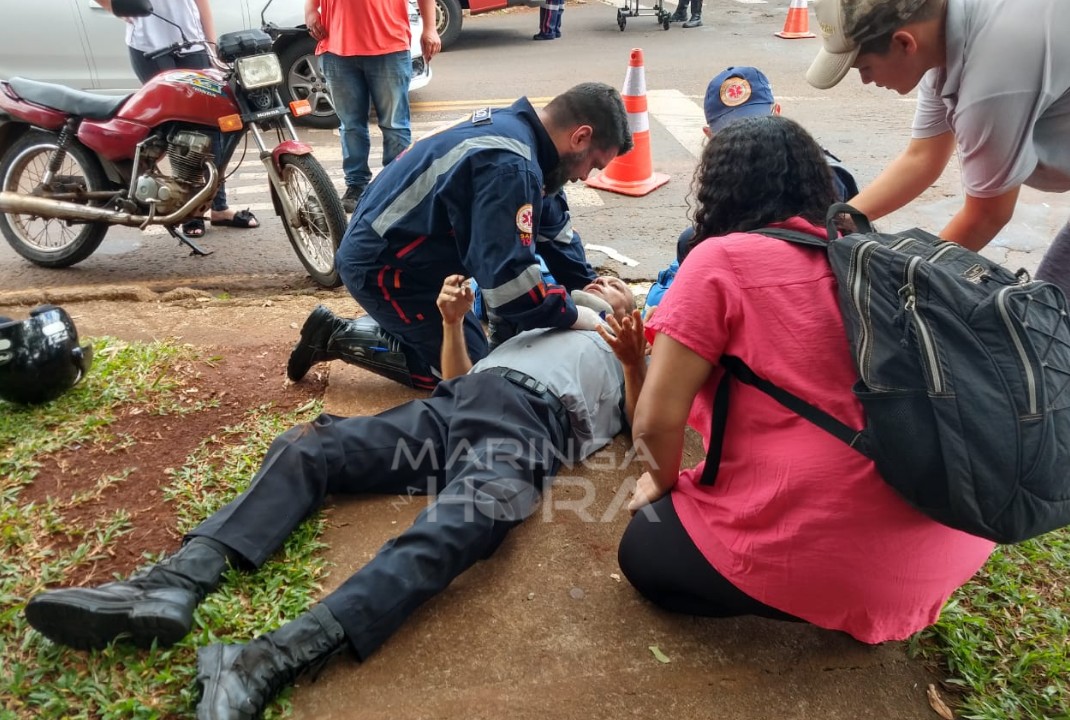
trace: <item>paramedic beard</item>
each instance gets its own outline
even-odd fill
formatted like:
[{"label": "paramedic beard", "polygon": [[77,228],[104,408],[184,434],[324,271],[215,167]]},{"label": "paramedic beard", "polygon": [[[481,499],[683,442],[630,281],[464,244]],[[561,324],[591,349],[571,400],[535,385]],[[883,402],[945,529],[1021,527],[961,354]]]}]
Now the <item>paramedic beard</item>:
[{"label": "paramedic beard", "polygon": [[561,190],[566,182],[572,181],[578,175],[580,168],[586,160],[589,152],[589,151],[561,154],[558,166],[552,171],[544,176],[544,195],[552,196]]}]

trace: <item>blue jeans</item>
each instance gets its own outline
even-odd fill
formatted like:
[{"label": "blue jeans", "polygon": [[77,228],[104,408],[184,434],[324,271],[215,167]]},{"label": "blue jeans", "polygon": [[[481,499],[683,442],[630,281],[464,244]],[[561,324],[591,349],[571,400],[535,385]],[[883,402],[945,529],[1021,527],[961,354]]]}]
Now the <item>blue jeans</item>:
[{"label": "blue jeans", "polygon": [[344,174],[347,187],[363,189],[372,179],[369,163],[370,148],[369,119],[370,107],[374,105],[383,137],[383,166],[387,164],[408,147],[411,141],[408,89],[411,78],[411,58],[408,50],[380,56],[340,56],[325,52],[321,57],[323,69],[340,122]]}]

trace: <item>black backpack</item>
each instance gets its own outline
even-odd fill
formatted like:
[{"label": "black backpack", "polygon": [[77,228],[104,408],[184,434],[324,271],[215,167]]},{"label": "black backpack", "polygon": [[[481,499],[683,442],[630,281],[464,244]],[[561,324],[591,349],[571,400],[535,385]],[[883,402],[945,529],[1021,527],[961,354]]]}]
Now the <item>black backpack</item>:
[{"label": "black backpack", "polygon": [[[1031,280],[1023,269],[1016,274],[974,252],[918,229],[895,234],[875,233],[865,217],[846,204],[832,205],[827,216],[830,242],[811,235],[777,228],[762,228],[757,233],[825,250],[838,283],[839,302],[859,376],[853,390],[865,409],[866,427],[858,431],[756,374],[737,357],[722,357],[727,371],[715,395],[713,427],[703,484],[712,484],[716,476],[727,413],[729,375],[756,387],[873,460],[884,480],[915,507],[944,525],[1002,543],[1018,542],[1070,524],[1070,322],[1064,293],[1052,284]],[[833,222],[841,212],[852,215],[858,231],[838,238]]]}]

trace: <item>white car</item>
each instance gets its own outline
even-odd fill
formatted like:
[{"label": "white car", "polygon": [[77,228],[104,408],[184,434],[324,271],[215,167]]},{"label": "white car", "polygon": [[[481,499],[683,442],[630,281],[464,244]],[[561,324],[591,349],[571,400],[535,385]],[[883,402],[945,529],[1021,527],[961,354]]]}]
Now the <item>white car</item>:
[{"label": "white car", "polygon": [[[15,3],[11,0],[0,0],[5,3],[4,22],[0,24],[0,78],[21,77],[109,94],[125,94],[140,86],[130,64],[123,21],[107,12],[92,0],[37,0]],[[338,123],[324,77],[314,53],[315,42],[304,29],[304,0],[212,0],[213,16],[218,34],[268,25],[274,26],[275,48],[287,81],[280,89],[284,101],[308,98],[314,111],[301,120],[314,127],[335,127]],[[431,70],[422,57],[420,43],[422,24],[415,0],[408,0],[412,33],[413,75],[409,91],[418,90],[430,81]]]}]

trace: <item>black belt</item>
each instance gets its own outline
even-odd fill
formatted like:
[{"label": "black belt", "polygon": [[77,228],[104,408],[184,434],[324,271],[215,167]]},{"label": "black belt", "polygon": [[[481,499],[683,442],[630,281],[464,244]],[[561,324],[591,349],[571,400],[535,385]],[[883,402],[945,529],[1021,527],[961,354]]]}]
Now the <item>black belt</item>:
[{"label": "black belt", "polygon": [[560,400],[554,393],[550,391],[546,384],[527,374],[511,368],[498,366],[479,371],[487,374],[500,376],[539,397],[547,403],[558,420],[567,442],[570,433],[570,421],[569,414]]}]

